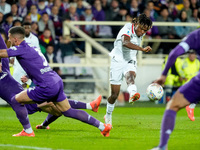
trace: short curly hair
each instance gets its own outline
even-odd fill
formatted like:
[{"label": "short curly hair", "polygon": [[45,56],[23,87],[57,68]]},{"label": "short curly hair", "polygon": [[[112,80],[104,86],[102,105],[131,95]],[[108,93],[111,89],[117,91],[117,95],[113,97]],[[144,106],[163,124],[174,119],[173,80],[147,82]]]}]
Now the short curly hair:
[{"label": "short curly hair", "polygon": [[146,26],[148,29],[148,31],[151,27],[152,29],[152,20],[143,13],[138,16],[139,17],[133,18],[132,23],[135,23],[133,24],[137,23],[141,25],[142,26]]}]

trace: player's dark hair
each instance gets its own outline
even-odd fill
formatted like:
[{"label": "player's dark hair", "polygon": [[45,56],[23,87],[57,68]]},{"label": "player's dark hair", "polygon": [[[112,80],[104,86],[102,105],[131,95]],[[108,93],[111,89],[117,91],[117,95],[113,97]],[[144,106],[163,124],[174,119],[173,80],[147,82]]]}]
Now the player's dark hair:
[{"label": "player's dark hair", "polygon": [[136,24],[135,23],[142,25],[140,26],[146,26],[148,30],[151,28],[152,28],[152,20],[143,13],[138,16],[139,17],[133,18],[132,23]]},{"label": "player's dark hair", "polygon": [[31,26],[31,23],[29,22],[23,22],[22,26],[27,25],[27,26]]},{"label": "player's dark hair", "polygon": [[22,27],[17,26],[15,27],[10,28],[9,33],[12,35],[19,35],[20,40],[21,39],[24,39],[25,35],[25,29]]},{"label": "player's dark hair", "polygon": [[46,47],[46,48],[50,46],[53,47],[54,47],[54,44],[53,43],[49,43]]}]

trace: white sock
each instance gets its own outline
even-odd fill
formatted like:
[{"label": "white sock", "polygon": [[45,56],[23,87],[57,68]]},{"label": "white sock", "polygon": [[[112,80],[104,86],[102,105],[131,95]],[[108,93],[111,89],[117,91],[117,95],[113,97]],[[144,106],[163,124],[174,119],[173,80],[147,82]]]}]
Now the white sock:
[{"label": "white sock", "polygon": [[92,108],[90,104],[91,103],[86,103],[86,109],[90,109],[91,111]]},{"label": "white sock", "polygon": [[107,100],[107,107],[106,112],[106,116],[110,116],[109,117],[111,116],[115,106],[115,102],[114,104],[110,104]]},{"label": "white sock", "polygon": [[27,129],[24,129],[25,132],[29,134],[33,132],[32,128],[31,127]]},{"label": "white sock", "polygon": [[137,91],[137,88],[135,84],[132,84],[128,86],[127,91],[129,92],[130,96],[130,97],[134,95]]},{"label": "white sock", "polygon": [[196,105],[197,104],[193,103],[189,105],[189,108],[193,108],[192,109],[196,107]]},{"label": "white sock", "polygon": [[48,126],[44,126],[43,123],[40,125],[46,128]]},{"label": "white sock", "polygon": [[101,130],[99,131],[103,131],[105,128],[104,123],[100,122],[100,124],[98,128],[99,129]]}]

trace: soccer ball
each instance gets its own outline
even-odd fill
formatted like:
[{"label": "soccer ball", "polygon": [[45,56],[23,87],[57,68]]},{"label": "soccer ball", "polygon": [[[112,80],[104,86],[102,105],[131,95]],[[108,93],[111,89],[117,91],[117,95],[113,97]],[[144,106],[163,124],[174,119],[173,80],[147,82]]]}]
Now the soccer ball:
[{"label": "soccer ball", "polygon": [[153,101],[158,100],[160,100],[162,97],[164,93],[162,86],[156,83],[154,83],[150,84],[147,88],[146,93],[149,99]]}]

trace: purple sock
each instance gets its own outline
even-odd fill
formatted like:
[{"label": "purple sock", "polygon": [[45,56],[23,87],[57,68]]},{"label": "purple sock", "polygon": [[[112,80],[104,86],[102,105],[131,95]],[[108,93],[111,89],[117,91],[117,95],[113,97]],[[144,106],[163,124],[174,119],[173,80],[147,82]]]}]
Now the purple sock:
[{"label": "purple sock", "polygon": [[96,119],[84,111],[83,110],[79,110],[71,108],[70,109],[64,112],[61,113],[66,117],[68,117],[76,119],[89,124],[94,126],[98,128],[100,124],[100,121]]},{"label": "purple sock", "polygon": [[28,116],[28,113],[26,107],[23,105],[22,105],[16,101],[15,97],[14,95],[11,99],[11,106],[15,112],[17,117],[22,125],[24,129],[27,129],[31,127]]},{"label": "purple sock", "polygon": [[163,117],[161,129],[161,135],[159,147],[161,148],[166,146],[168,142],[169,137],[173,130],[175,125],[176,112],[172,110],[166,110]]},{"label": "purple sock", "polygon": [[58,118],[61,116],[53,116],[55,115],[48,114],[48,115],[43,123],[43,126],[47,126],[53,122]]},{"label": "purple sock", "polygon": [[70,104],[73,109],[86,109],[86,103],[80,102],[76,100],[68,100]]}]

